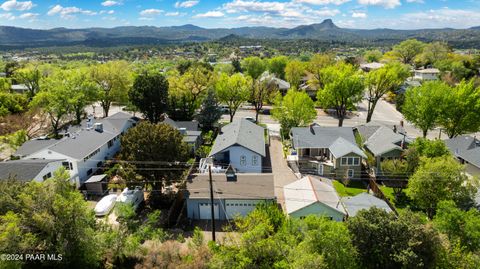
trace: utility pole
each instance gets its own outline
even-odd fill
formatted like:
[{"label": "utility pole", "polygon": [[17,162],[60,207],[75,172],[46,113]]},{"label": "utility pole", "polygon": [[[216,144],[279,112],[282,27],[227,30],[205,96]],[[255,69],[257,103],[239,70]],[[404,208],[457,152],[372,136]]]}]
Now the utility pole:
[{"label": "utility pole", "polygon": [[214,205],[214,200],[213,183],[211,169],[211,165],[209,165],[209,175],[210,193],[211,211],[211,219],[212,225],[211,223],[212,233],[212,239],[215,243],[216,240],[215,235],[215,224]]}]

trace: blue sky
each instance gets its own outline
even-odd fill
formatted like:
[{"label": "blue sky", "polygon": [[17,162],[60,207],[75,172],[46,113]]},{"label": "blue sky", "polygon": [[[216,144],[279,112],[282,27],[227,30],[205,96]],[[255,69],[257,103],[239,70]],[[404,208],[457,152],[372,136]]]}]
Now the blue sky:
[{"label": "blue sky", "polygon": [[66,0],[0,0],[0,25],[8,25],[33,28],[47,28],[62,27],[75,28],[138,25],[169,26],[174,25],[193,24],[207,28],[253,26],[293,27],[298,25],[316,23],[330,17],[338,26],[353,28],[382,28],[405,29],[450,27],[455,28],[466,28],[480,25],[480,0],[350,0],[179,0]]}]

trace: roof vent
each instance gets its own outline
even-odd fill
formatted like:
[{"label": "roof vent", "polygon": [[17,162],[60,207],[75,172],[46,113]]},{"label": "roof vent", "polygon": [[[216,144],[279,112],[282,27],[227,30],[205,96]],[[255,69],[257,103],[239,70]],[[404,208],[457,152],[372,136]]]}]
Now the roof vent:
[{"label": "roof vent", "polygon": [[95,123],[94,126],[95,131],[99,132],[103,132],[103,123]]}]

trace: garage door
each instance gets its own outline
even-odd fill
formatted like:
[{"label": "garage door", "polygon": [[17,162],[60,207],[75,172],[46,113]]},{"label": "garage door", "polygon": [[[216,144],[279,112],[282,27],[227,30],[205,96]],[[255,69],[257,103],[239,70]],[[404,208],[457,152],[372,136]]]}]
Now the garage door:
[{"label": "garage door", "polygon": [[[199,205],[200,219],[211,219],[211,203],[200,203]],[[214,203],[214,215],[215,219],[219,219],[219,212],[218,203]]]},{"label": "garage door", "polygon": [[245,200],[228,200],[227,199],[225,208],[228,220],[229,219],[233,219],[233,218],[238,215],[243,216],[249,215],[247,214],[249,213],[255,209],[257,203],[261,202],[259,201]]}]

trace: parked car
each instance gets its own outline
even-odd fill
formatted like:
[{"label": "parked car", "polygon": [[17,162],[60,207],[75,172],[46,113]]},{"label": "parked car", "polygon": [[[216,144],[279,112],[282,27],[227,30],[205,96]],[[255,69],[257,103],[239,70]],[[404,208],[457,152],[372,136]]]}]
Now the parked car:
[{"label": "parked car", "polygon": [[267,115],[271,115],[271,110],[269,109],[263,109],[262,112],[262,114]]},{"label": "parked car", "polygon": [[101,217],[99,216],[103,216],[108,215],[115,205],[115,204],[117,200],[117,195],[115,194],[111,194],[102,198],[96,205],[94,209],[95,215]]},{"label": "parked car", "polygon": [[130,190],[127,186],[117,198],[117,202],[122,203],[130,203],[134,208],[136,210],[144,200],[144,193],[141,187],[138,186],[134,188],[136,189]]},{"label": "parked car", "polygon": [[253,123],[257,123],[256,122],[255,118],[251,117],[245,117],[243,118]]},{"label": "parked car", "polygon": [[230,111],[228,106],[226,105],[220,105],[219,107],[221,112],[223,113],[221,114],[229,114]]}]

